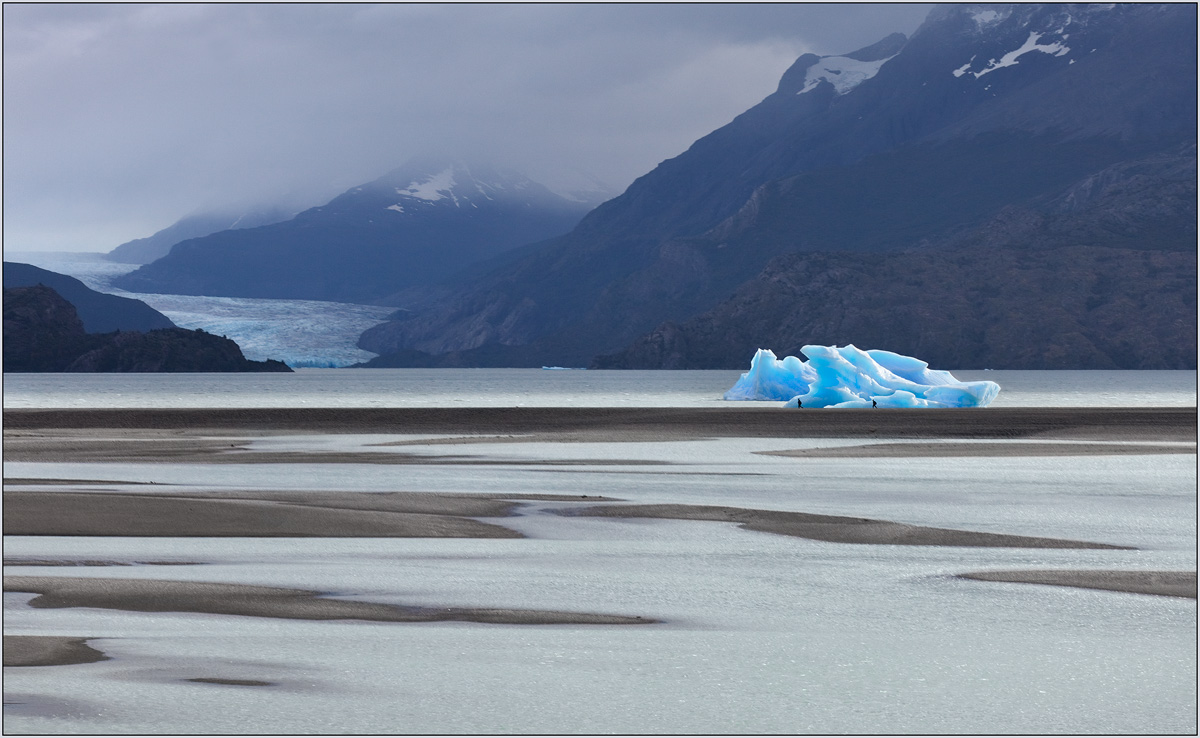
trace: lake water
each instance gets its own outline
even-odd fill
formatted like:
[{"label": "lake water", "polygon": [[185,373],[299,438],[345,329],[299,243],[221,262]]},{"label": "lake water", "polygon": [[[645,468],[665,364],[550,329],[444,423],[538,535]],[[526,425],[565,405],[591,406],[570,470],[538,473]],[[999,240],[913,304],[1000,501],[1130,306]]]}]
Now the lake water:
[{"label": "lake water", "polygon": [[[1187,599],[956,579],[957,572],[1020,568],[1196,570],[1196,455],[1055,457],[848,459],[761,456],[755,452],[860,441],[785,439],[711,439],[673,442],[458,444],[453,453],[495,465],[4,463],[5,476],[157,483],[164,493],[225,489],[601,494],[636,502],[723,505],[880,518],[951,528],[1101,541],[1137,550],[1029,550],[836,544],[754,532],[725,523],[574,518],[546,514],[565,503],[530,503],[518,517],[493,520],[527,535],[516,540],[5,537],[5,557],[194,562],[110,567],[4,567],[9,575],[155,578],[297,587],[374,601],[441,606],[542,608],[643,615],[663,622],[634,628],[292,621],[233,616],[30,608],[28,594],[5,593],[5,634],[86,636],[112,660],[71,666],[4,668],[6,733],[439,733],[1194,734],[1197,728],[1196,601]],[[716,406],[739,372],[619,372],[515,370],[303,370],[291,375],[4,375],[4,407],[401,407],[479,405]],[[955,372],[962,379],[994,378],[1003,388],[994,406],[1194,406],[1195,372]],[[361,449],[399,435],[269,437],[251,441],[263,449]],[[270,682],[264,688],[191,682],[212,677]],[[445,454],[445,446],[415,445],[404,452]],[[539,461],[589,461],[549,467]]]},{"label": "lake water", "polygon": [[[290,374],[4,374],[3,407],[352,407],[561,406],[664,407],[721,406],[721,395],[735,383],[742,372],[731,370],[683,371],[553,370],[529,369],[302,369]],[[992,407],[1163,407],[1196,405],[1197,374],[1190,371],[959,371],[952,373],[962,381],[990,379],[1003,387]],[[782,403],[753,403],[772,407]]]}]

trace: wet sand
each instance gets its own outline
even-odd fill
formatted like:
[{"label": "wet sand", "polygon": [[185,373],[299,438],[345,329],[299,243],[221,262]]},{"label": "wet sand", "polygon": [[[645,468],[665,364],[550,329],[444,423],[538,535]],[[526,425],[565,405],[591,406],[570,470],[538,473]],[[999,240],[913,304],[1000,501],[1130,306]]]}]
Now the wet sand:
[{"label": "wet sand", "polygon": [[653,619],[633,616],[522,609],[407,606],[329,598],[316,591],[234,584],[140,579],[4,576],[3,591],[37,593],[28,605],[37,608],[59,608],[82,607],[144,612],[183,612],[310,620],[353,620],[402,623],[449,621],[501,624],[557,625],[642,625],[658,622]]},{"label": "wet sand", "polygon": [[886,443],[822,448],[755,452],[761,455],[797,458],[890,458],[1017,457],[1080,456],[1154,454],[1197,454],[1195,443],[1171,445],[1148,443],[1031,442],[1009,443],[976,442],[966,443],[930,443],[912,442],[908,443]]},{"label": "wet sand", "polygon": [[[294,409],[4,410],[4,460],[13,462],[268,463],[438,464],[580,466],[599,465],[664,465],[658,461],[635,459],[508,460],[453,454],[413,454],[381,448],[411,444],[452,446],[464,443],[609,442],[649,442],[721,437],[1035,440],[1040,443],[950,443],[882,444],[843,448],[769,452],[773,455],[827,457],[866,456],[946,456],[1105,455],[1123,453],[1195,453],[1197,418],[1194,408],[1041,408],[938,410],[791,410],[775,407],[734,406],[717,408],[492,408]],[[395,441],[377,444],[382,450],[281,451],[249,448],[253,438],[282,434],[448,434],[443,438]],[[1050,443],[1069,440],[1093,443]]]},{"label": "wet sand", "polygon": [[603,498],[574,495],[516,495],[502,500],[483,496],[403,492],[365,493],[255,491],[251,492],[203,491],[173,494],[98,492],[74,492],[67,489],[4,490],[4,535],[191,537],[412,537],[519,538],[523,535],[511,529],[471,519],[477,517],[504,517],[510,515],[522,499],[561,501],[599,500]]},{"label": "wet sand", "polygon": [[[249,450],[250,439],[279,434],[444,434],[446,438],[416,441],[421,444],[606,441],[647,442],[721,437],[882,439],[915,441],[789,452],[780,455],[840,456],[1095,455],[1118,453],[1195,453],[1195,449],[1165,444],[1196,443],[1195,408],[1035,408],[1031,409],[798,411],[764,406],[713,408],[597,408],[21,410],[4,410],[4,460],[43,462],[126,461],[156,463],[478,463],[462,455],[415,456],[395,451],[278,452]],[[519,538],[518,532],[477,518],[504,518],[527,499],[580,502],[559,514],[735,522],[751,530],[839,543],[899,545],[1120,549],[1104,543],[933,528],[883,520],[725,507],[612,504],[613,498],[515,495],[493,498],[465,494],[209,491],[163,494],[146,484],[111,490],[112,481],[4,480],[5,535],[424,537]],[[6,577],[4,589],[38,593],[34,607],[101,607],[126,610],[203,612],[268,617],[414,622],[436,620],[532,624],[639,624],[651,621],[633,616],[463,608],[422,608],[329,599],[316,592],[266,587],[148,580],[47,577]],[[1195,597],[1195,573],[1115,572],[991,572],[967,577],[1166,594],[1178,591],[1180,576]],[[82,639],[52,637],[38,645],[41,662],[51,663],[87,648]],[[567,464],[621,464],[633,461],[580,459]],[[987,443],[953,443],[966,438]],[[1037,443],[996,443],[1019,439]]]},{"label": "wet sand", "polygon": [[1191,598],[1197,599],[1197,572],[1163,571],[1060,570],[1018,570],[1014,571],[995,571],[958,574],[960,578],[983,581],[1039,584],[1105,590],[1122,592]]},{"label": "wet sand", "polygon": [[[596,503],[613,502],[612,498],[579,496],[533,495],[497,499],[480,496],[412,493],[248,492],[209,491],[172,494],[54,491],[39,489],[28,491],[4,491],[4,535],[195,537],[418,537],[523,538],[519,532],[495,524],[478,521],[471,517],[504,517],[512,515],[523,499]],[[621,518],[647,518],[735,522],[745,529],[839,543],[929,546],[1120,549],[1127,547],[1091,542],[925,527],[884,520],[722,506],[611,504],[590,504],[558,510],[560,515]]]},{"label": "wet sand", "polygon": [[58,636],[31,636],[3,635],[3,667],[47,666],[90,663],[109,659],[102,652],[87,645],[88,639]]},{"label": "wet sand", "polygon": [[[164,438],[161,430],[122,430],[104,433],[107,437],[97,439],[95,431],[64,429],[35,434],[5,433],[5,461],[36,462],[70,461],[80,463],[99,463],[116,460],[133,463],[286,464],[318,463],[331,464],[429,465],[536,466],[561,467],[597,465],[662,466],[669,462],[640,459],[496,459],[457,454],[410,453],[391,451],[324,450],[320,451],[280,451],[253,449],[248,446],[250,438],[215,439],[190,431],[170,434],[184,437]],[[503,441],[487,438],[477,441],[456,437],[421,441],[421,446],[454,445],[465,443],[533,442],[529,437],[508,437]],[[381,448],[402,445],[397,442],[365,445]],[[564,440],[560,438],[547,438],[547,442]]]},{"label": "wet sand", "polygon": [[649,518],[735,522],[745,529],[829,542],[889,545],[1033,548],[1044,549],[1110,549],[1131,550],[1127,547],[1073,540],[1022,536],[918,526],[884,520],[717,506],[659,504],[655,505],[598,505],[563,513],[568,515],[625,518]]},{"label": "wet sand", "polygon": [[109,432],[125,429],[185,432],[393,433],[398,434],[460,433],[491,434],[548,434],[549,438],[584,434],[591,440],[608,439],[636,441],[718,437],[827,438],[909,438],[1056,439],[1111,441],[1196,441],[1197,419],[1195,408],[1091,408],[876,409],[800,410],[730,403],[716,408],[423,408],[121,409],[4,409],[5,436],[16,438],[20,431],[44,431],[54,429],[100,429]]},{"label": "wet sand", "polygon": [[2,566],[35,566],[58,567],[98,567],[121,566],[160,566],[199,565],[205,562],[193,561],[140,560],[90,559],[50,559],[40,558],[4,557]]}]

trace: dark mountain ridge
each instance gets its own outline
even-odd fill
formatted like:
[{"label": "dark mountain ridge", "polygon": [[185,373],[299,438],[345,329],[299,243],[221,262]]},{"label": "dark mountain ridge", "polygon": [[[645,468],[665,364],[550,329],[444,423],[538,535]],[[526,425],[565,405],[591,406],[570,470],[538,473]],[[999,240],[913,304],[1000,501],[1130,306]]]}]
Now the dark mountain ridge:
[{"label": "dark mountain ridge", "polygon": [[291,372],[283,362],[271,360],[261,362],[246,360],[235,341],[198,330],[194,331],[173,327],[145,331],[116,331],[109,333],[87,333],[73,305],[44,283],[31,286],[5,287],[3,291],[3,369],[5,373],[24,372]]},{"label": "dark mountain ridge", "polygon": [[410,288],[436,285],[460,271],[511,249],[569,231],[592,206],[560,196],[521,174],[485,164],[471,164],[440,158],[415,159],[374,181],[353,188],[321,207],[311,208],[286,221],[254,228],[223,231],[176,244],[168,255],[114,281],[114,286],[136,292],[322,300],[389,304],[391,296]]},{"label": "dark mountain ridge", "polygon": [[90,333],[105,333],[113,331],[146,331],[165,328],[174,328],[175,324],[163,314],[138,300],[94,291],[78,279],[31,265],[13,262],[3,262],[3,286],[7,288],[31,286],[41,284],[51,288],[74,306],[85,330]]},{"label": "dark mountain ridge", "polygon": [[268,207],[237,214],[215,213],[203,213],[188,216],[148,237],[131,240],[116,247],[103,257],[108,260],[121,263],[146,264],[166,256],[174,245],[185,240],[206,236],[220,231],[250,228],[281,222],[295,216],[295,211],[279,207]]},{"label": "dark mountain ridge", "polygon": [[[895,36],[845,57],[802,56],[784,75],[775,94],[635,182],[623,195],[595,209],[571,232],[429,304],[364,333],[359,346],[386,355],[453,354],[457,363],[489,365],[500,357],[511,365],[586,365],[594,355],[614,352],[665,321],[682,322],[713,307],[777,256],[805,251],[879,253],[954,243],[1011,207],[1038,211],[1070,189],[1083,194],[1094,179],[1157,156],[1187,166],[1182,148],[1196,140],[1196,7],[1191,5],[939,5],[910,40]],[[1159,230],[1132,234],[1118,247],[1177,250],[1190,239],[1194,261],[1195,222],[1152,220]],[[1090,246],[1072,227],[1044,247]],[[884,310],[890,299],[885,290],[876,309]],[[1025,294],[1034,303],[1054,296]]]},{"label": "dark mountain ridge", "polygon": [[1076,183],[1037,208],[1009,207],[981,226],[918,249],[878,254],[822,251],[784,255],[771,260],[761,272],[713,309],[683,322],[666,321],[621,352],[595,358],[596,368],[741,368],[757,348],[767,346],[794,356],[804,344],[854,343],[921,357],[935,365],[974,368],[1060,369],[1065,368],[1194,369],[1196,360],[1196,165],[1194,144],[1179,155],[1159,155],[1117,165]]}]

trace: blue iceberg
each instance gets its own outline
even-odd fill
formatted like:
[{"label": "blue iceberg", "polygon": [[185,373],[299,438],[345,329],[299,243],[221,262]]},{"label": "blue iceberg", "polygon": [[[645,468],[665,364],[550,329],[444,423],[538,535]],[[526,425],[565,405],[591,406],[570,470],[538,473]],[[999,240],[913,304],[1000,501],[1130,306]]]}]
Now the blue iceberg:
[{"label": "blue iceberg", "polygon": [[925,361],[882,350],[861,350],[851,344],[843,347],[808,345],[801,349],[808,362],[791,355],[781,360],[769,349],[759,349],[752,360],[751,367],[722,398],[726,400],[769,400],[786,401],[786,407],[821,408],[869,408],[873,407],[934,408],[985,407],[994,400],[1001,388],[993,381],[961,382],[946,371],[931,370]]}]

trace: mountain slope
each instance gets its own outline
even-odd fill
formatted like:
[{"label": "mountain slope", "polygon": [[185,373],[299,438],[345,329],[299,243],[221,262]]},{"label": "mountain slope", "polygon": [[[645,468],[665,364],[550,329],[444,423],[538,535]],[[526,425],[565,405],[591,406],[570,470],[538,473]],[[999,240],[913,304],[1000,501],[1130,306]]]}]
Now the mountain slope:
[{"label": "mountain slope", "polygon": [[167,256],[115,280],[113,285],[129,291],[200,295],[306,299],[358,302],[382,301],[407,288],[435,284],[464,269],[513,248],[568,231],[589,208],[589,204],[561,197],[522,175],[484,165],[438,160],[415,160],[374,181],[352,189],[323,206],[304,211],[291,220],[262,227],[221,232],[177,244]]},{"label": "mountain slope", "polygon": [[591,212],[575,230],[474,281],[440,301],[364,333],[359,346],[383,354],[405,350],[439,353],[520,356],[516,361],[574,365],[620,348],[666,320],[683,321],[712,307],[778,255],[806,251],[882,252],[912,248],[976,228],[1008,206],[1034,207],[1074,183],[1122,163],[1177,151],[1196,137],[1196,8],[1188,5],[938,6],[910,40],[894,37],[844,57],[803,56],[784,74],[777,93],[632,184],[626,193]]},{"label": "mountain slope", "polygon": [[1196,259],[1187,253],[1088,247],[1064,247],[1046,252],[1014,248],[981,251],[892,253],[870,260],[859,254],[817,252],[780,256],[721,305],[684,323],[666,322],[618,354],[596,357],[593,368],[744,368],[758,347],[771,347],[780,354],[797,355],[805,344],[872,346],[920,358],[934,365],[967,368],[1031,369],[1194,369],[1196,365]]},{"label": "mountain slope", "polygon": [[296,213],[280,208],[267,208],[237,215],[215,214],[203,214],[188,216],[148,237],[131,240],[116,247],[105,255],[105,259],[119,263],[146,264],[166,256],[174,245],[185,240],[206,236],[220,231],[249,228],[280,222],[291,218]]},{"label": "mountain slope", "polygon": [[3,286],[7,288],[30,286],[40,284],[50,287],[74,306],[87,333],[105,333],[113,331],[145,331],[175,327],[174,323],[164,315],[138,300],[98,292],[91,289],[78,279],[27,264],[3,262]]},{"label": "mountain slope", "polygon": [[597,358],[593,365],[600,368],[741,368],[760,346],[795,355],[803,344],[855,343],[917,356],[938,365],[968,368],[1055,369],[1065,368],[1184,369],[1196,367],[1196,161],[1194,144],[1175,155],[1160,155],[1118,165],[1072,184],[1036,209],[1010,207],[983,225],[921,249],[883,254],[812,252],[779,256],[712,310],[681,323],[665,322],[618,353]]}]

